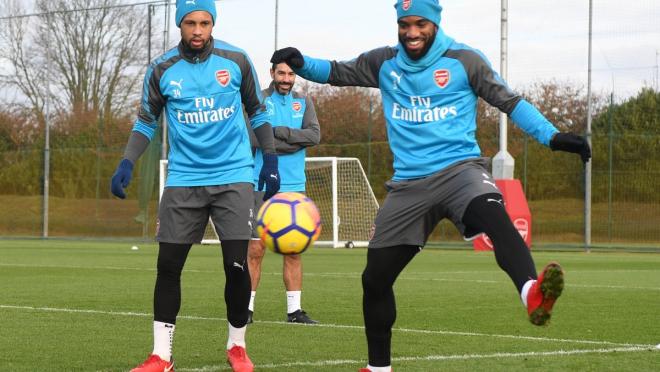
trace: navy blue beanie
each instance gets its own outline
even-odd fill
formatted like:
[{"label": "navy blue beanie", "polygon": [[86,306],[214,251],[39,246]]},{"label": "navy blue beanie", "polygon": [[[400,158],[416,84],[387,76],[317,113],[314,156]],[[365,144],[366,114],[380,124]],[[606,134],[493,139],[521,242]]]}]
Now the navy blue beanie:
[{"label": "navy blue beanie", "polygon": [[208,12],[211,16],[214,24],[215,24],[216,14],[215,0],[176,0],[176,11],[175,20],[177,27],[179,27],[184,17],[188,14],[194,11],[204,11]]},{"label": "navy blue beanie", "polygon": [[417,16],[425,18],[432,22],[437,26],[440,24],[442,7],[440,5],[438,0],[398,0],[394,6],[397,12],[397,20],[403,17],[410,16]]}]

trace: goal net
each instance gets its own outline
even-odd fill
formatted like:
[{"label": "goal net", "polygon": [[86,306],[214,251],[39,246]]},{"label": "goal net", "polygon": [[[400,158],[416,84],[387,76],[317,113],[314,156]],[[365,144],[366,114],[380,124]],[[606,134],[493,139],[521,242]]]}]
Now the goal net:
[{"label": "goal net", "polygon": [[[352,248],[358,246],[367,246],[372,225],[379,206],[359,159],[355,158],[325,157],[307,157],[306,162],[306,195],[314,201],[318,208],[321,215],[322,225],[322,231],[315,245],[319,246],[340,247]],[[210,220],[207,225],[203,244],[220,243]],[[161,160],[160,167],[160,196],[163,192],[167,173],[167,160]]]}]

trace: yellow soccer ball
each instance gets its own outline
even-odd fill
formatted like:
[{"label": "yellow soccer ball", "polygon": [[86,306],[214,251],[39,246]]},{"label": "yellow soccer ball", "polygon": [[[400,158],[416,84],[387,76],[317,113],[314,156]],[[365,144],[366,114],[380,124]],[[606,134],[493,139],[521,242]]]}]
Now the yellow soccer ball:
[{"label": "yellow soccer ball", "polygon": [[321,231],[321,221],[319,212],[313,201],[308,197],[300,193],[290,192],[283,192],[275,195],[264,203],[257,214],[257,231],[261,239],[267,248],[273,252],[285,255],[298,254],[302,253],[310,247],[317,239]]}]

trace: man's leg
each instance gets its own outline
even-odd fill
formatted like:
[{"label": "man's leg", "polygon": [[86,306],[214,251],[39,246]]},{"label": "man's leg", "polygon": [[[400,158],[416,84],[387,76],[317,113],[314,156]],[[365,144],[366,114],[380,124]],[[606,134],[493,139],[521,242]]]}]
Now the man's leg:
[{"label": "man's leg", "polygon": [[172,346],[176,320],[181,304],[181,289],[180,276],[192,244],[177,244],[160,242],[159,247],[159,252],[157,260],[157,275],[153,298],[154,320],[153,328],[154,338],[154,345],[153,352],[145,362],[131,371],[146,371],[156,368],[166,370],[172,367]]},{"label": "man's leg", "polygon": [[555,301],[562,291],[564,285],[562,268],[556,263],[551,263],[544,268],[541,275],[537,280],[535,265],[529,250],[519,233],[513,225],[504,207],[502,197],[498,194],[485,194],[475,198],[469,203],[462,220],[464,224],[472,230],[486,233],[493,243],[496,260],[498,264],[510,277],[514,283],[528,312],[531,322],[536,325],[544,325],[549,321],[551,312]]},{"label": "man's leg", "polygon": [[245,335],[247,327],[251,283],[247,258],[248,240],[222,240],[221,244],[223,257],[223,263],[226,281],[224,294],[227,310],[228,328],[227,355],[228,361],[234,371],[253,371],[253,364],[246,353]]},{"label": "man's leg", "polygon": [[391,365],[391,330],[396,318],[396,309],[393,285],[396,279],[403,269],[420,250],[417,246],[403,245],[383,248],[368,248],[367,263],[362,275],[363,295],[363,313],[369,353],[369,366],[376,367],[385,367]]},{"label": "man's leg", "polygon": [[253,322],[252,318],[254,310],[254,303],[256,296],[256,291],[259,285],[261,272],[261,266],[265,252],[265,246],[260,239],[250,239],[248,247],[248,264],[251,280],[251,290],[248,308],[248,324]]},{"label": "man's leg", "polygon": [[287,304],[287,321],[295,323],[314,324],[319,323],[311,318],[302,309],[301,303],[302,283],[303,272],[302,274],[302,258],[300,254],[288,255],[283,256],[283,278],[286,290]]},{"label": "man's leg", "polygon": [[499,266],[509,275],[519,292],[528,280],[537,278],[534,262],[529,250],[521,236],[512,223],[506,211],[500,194],[495,193],[477,196],[471,201],[466,209],[462,220],[464,224],[472,230],[485,233],[493,243],[495,257]]},{"label": "man's leg", "polygon": [[245,326],[247,321],[247,311],[250,295],[251,283],[249,269],[247,263],[247,252],[248,240],[229,240],[221,242],[224,269],[226,281],[224,295],[227,308],[227,318],[230,324],[237,328],[241,328]]}]

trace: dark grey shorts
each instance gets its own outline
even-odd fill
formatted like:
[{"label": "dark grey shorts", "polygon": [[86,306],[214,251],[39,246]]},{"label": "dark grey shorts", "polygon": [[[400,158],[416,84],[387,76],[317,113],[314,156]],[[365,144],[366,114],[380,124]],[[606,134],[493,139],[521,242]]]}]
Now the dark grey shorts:
[{"label": "dark grey shorts", "polygon": [[449,218],[466,238],[472,238],[479,233],[467,231],[462,222],[463,215],[469,203],[477,196],[490,193],[501,193],[487,169],[490,163],[489,158],[478,158],[460,162],[438,173],[422,179],[399,181],[388,181],[386,185],[388,192],[387,196],[376,217],[374,234],[369,243],[369,248],[378,248],[399,245],[410,245],[424,247],[432,231],[443,218]]},{"label": "dark grey shorts", "polygon": [[251,235],[251,226],[254,216],[253,210],[254,202],[253,183],[235,183],[226,185],[215,186],[171,187],[165,188],[159,207],[156,241],[162,242],[188,244],[201,242],[210,216],[220,240],[249,240]]},{"label": "dark grey shorts", "polygon": [[254,191],[254,220],[252,226],[252,231],[251,240],[260,240],[260,236],[257,232],[257,224],[256,220],[258,213],[259,210],[264,203],[263,198],[265,192],[261,191]]}]

